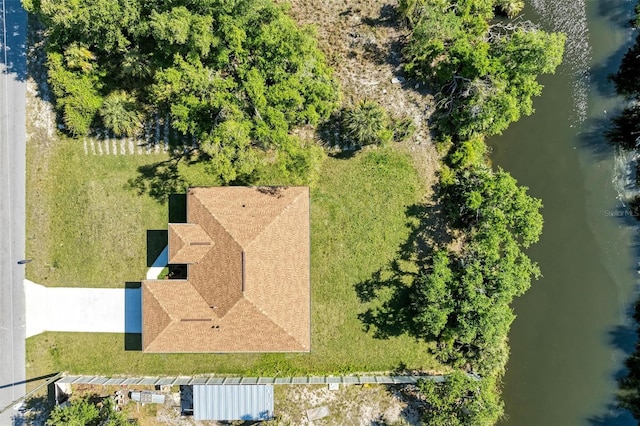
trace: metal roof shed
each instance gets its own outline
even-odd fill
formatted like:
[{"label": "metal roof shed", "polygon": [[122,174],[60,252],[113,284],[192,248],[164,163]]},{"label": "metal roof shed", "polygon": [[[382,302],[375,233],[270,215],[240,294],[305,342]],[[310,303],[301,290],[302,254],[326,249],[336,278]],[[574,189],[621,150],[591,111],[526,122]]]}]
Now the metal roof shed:
[{"label": "metal roof shed", "polygon": [[240,420],[249,421],[268,420],[273,418],[274,402],[274,396],[273,385],[193,385],[193,412],[194,420],[212,420],[225,421]]}]

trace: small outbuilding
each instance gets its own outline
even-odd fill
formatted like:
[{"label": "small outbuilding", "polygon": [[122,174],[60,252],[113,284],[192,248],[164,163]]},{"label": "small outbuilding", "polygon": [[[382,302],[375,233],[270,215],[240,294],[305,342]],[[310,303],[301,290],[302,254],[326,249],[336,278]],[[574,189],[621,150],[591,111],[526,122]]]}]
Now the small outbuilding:
[{"label": "small outbuilding", "polygon": [[181,390],[183,413],[193,414],[194,420],[230,421],[240,420],[245,421],[260,421],[272,419],[274,410],[274,392],[273,385],[195,385],[191,386],[183,386]]}]

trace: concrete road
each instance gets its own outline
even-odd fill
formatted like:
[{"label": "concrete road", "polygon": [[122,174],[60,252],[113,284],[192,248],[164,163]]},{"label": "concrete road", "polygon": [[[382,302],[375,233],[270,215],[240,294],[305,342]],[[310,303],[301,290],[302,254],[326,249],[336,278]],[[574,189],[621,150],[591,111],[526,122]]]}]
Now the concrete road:
[{"label": "concrete road", "polygon": [[[25,159],[26,129],[25,125],[26,71],[26,13],[22,8],[19,0],[2,0],[1,22],[0,75],[0,409],[25,394],[25,303],[23,283],[25,266],[17,263],[25,257]],[[12,409],[0,414],[0,425],[11,425]]]}]

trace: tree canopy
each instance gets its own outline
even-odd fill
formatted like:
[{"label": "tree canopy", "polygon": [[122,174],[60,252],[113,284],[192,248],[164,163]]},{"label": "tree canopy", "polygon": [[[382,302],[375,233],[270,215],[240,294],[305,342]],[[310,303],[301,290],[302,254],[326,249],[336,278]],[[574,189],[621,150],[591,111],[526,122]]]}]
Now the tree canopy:
[{"label": "tree canopy", "polygon": [[510,305],[514,297],[522,295],[529,288],[531,279],[541,276],[538,267],[522,251],[537,241],[542,231],[541,201],[528,195],[526,187],[519,186],[509,174],[501,170],[494,172],[486,166],[477,166],[459,171],[451,182],[443,185],[442,200],[450,225],[464,234],[466,241],[460,251],[442,249],[436,252],[429,265],[414,282],[413,306],[417,314],[414,318],[415,327],[425,336],[436,338],[440,344],[439,357],[443,360],[470,364],[473,368],[485,373],[495,368],[504,356],[503,349],[509,328],[514,318]]},{"label": "tree canopy", "polygon": [[211,163],[210,169],[225,184],[255,171],[257,151],[275,150],[283,164],[300,164],[301,144],[289,134],[293,127],[308,124],[314,125],[328,116],[337,106],[339,94],[337,84],[317,47],[313,28],[299,28],[286,12],[286,7],[277,5],[270,0],[215,0],[204,2],[181,0],[172,2],[129,0],[98,0],[78,1],[25,0],[26,9],[36,14],[47,25],[49,78],[58,108],[69,132],[75,136],[86,135],[96,128],[105,127],[117,135],[130,136],[139,132],[142,123],[158,112],[169,115],[172,127],[182,133],[187,140],[195,139],[198,143],[198,154]]},{"label": "tree canopy", "polygon": [[51,412],[46,422],[46,426],[124,426],[138,423],[129,421],[124,415],[115,411],[113,403],[107,398],[97,401],[95,397],[85,397],[79,400],[74,401],[66,405],[56,406]]},{"label": "tree canopy", "polygon": [[523,115],[529,115],[533,112],[532,97],[540,94],[542,86],[535,79],[541,74],[553,73],[562,60],[565,38],[562,34],[544,32],[529,22],[505,23],[494,20],[494,11],[502,9],[507,15],[514,15],[523,5],[518,1],[494,0],[400,0],[400,10],[412,27],[413,31],[404,51],[406,71],[418,79],[429,83],[438,93],[438,116],[443,132],[464,139],[477,135],[491,135],[498,134]]},{"label": "tree canopy", "polygon": [[424,424],[438,426],[486,425],[495,423],[503,412],[503,406],[495,391],[495,382],[491,380],[473,378],[460,371],[455,371],[447,377],[441,385],[429,380],[420,381],[418,386],[425,398],[428,407],[422,418]]}]

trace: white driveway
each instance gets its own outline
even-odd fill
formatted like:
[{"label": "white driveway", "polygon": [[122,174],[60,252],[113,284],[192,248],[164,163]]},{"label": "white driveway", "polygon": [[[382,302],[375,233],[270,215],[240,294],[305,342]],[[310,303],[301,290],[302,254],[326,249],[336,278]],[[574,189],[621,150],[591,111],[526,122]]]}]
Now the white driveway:
[{"label": "white driveway", "polygon": [[139,288],[133,289],[75,288],[48,288],[25,279],[26,319],[26,338],[47,331],[92,332],[141,333],[141,294]]}]

